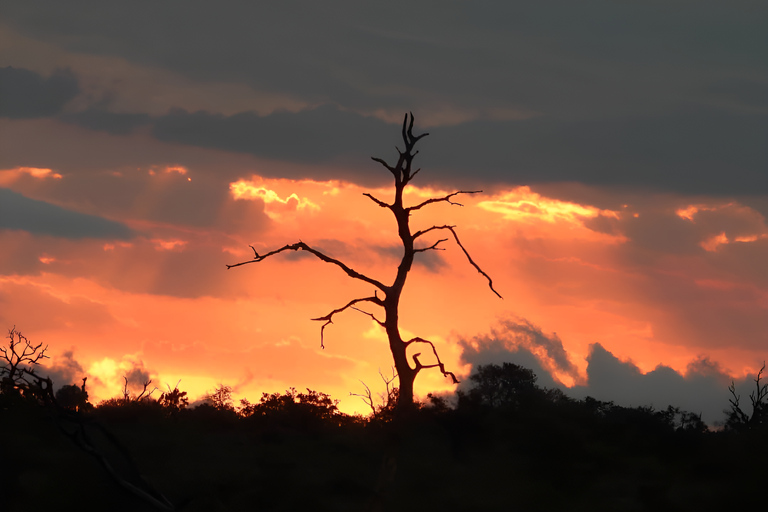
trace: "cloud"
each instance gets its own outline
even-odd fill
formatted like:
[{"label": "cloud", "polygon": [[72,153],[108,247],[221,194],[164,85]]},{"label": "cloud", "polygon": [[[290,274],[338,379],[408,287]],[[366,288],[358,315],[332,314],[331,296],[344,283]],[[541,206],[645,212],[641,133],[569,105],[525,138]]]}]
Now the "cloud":
[{"label": "cloud", "polygon": [[156,120],[153,126],[153,133],[159,140],[247,153],[266,158],[305,162],[321,162],[343,158],[361,161],[368,160],[370,151],[365,149],[377,146],[375,141],[392,140],[398,130],[380,120],[345,111],[331,105],[324,105],[319,107],[298,112],[278,112],[264,116],[249,112],[226,116],[202,111],[191,113],[181,109],[176,109]]},{"label": "cloud", "polygon": [[98,216],[85,214],[66,209],[46,202],[28,198],[9,189],[0,188],[0,229],[24,230],[34,234],[45,235],[75,239],[85,238],[128,239],[136,236],[131,229],[121,223],[103,218]]},{"label": "cloud", "polygon": [[[523,120],[473,121],[430,129],[431,136],[423,144],[418,164],[441,171],[420,177],[428,183],[452,181],[457,184],[579,182],[594,185],[635,186],[693,194],[704,193],[718,195],[768,192],[768,179],[763,171],[767,161],[760,141],[768,137],[768,114],[750,113],[733,113],[702,109],[675,110],[651,116],[585,118],[574,120],[552,115]],[[153,135],[163,141],[251,154],[259,157],[297,162],[364,162],[388,141],[398,143],[396,125],[327,104],[316,108],[294,112],[279,112],[264,116],[249,112],[226,116],[205,112],[190,113],[177,109],[153,122]]]},{"label": "cloud", "polygon": [[60,69],[54,72],[50,77],[46,78],[32,71],[9,66],[0,69],[0,117],[4,117],[20,119],[52,116],[60,112],[67,103],[79,94],[78,80],[69,69]]},{"label": "cloud", "polygon": [[38,372],[41,375],[49,377],[52,381],[56,390],[66,385],[82,385],[82,377],[86,377],[86,373],[83,367],[74,357],[74,348],[63,352],[60,356],[54,356],[50,362],[46,362]]},{"label": "cloud", "polygon": [[[227,108],[202,110],[180,98],[175,110],[159,116],[153,92],[147,90],[144,111],[135,84],[126,93],[117,79],[100,84],[94,98],[111,96],[119,114],[92,100],[84,109],[61,118],[80,125],[113,134],[126,134],[146,123],[159,140],[295,163],[344,162],[335,169],[269,169],[263,175],[324,178],[345,176],[360,183],[371,179],[361,164],[371,155],[384,156],[397,141],[399,119],[404,111],[415,110],[418,126],[429,126],[418,164],[436,171],[419,176],[430,183],[551,183],[565,181],[723,195],[768,192],[764,141],[768,136],[765,60],[758,49],[765,15],[748,0],[736,1],[738,7],[710,5],[703,9],[685,6],[673,10],[660,1],[640,4],[589,2],[578,7],[562,0],[527,5],[497,1],[470,13],[461,2],[420,9],[405,21],[395,17],[396,8],[340,2],[321,8],[311,2],[298,2],[306,19],[284,5],[264,13],[257,5],[233,3],[220,12],[222,23],[211,26],[204,9],[178,9],[171,3],[99,10],[85,23],[71,10],[50,1],[46,7],[51,18],[35,17],[24,2],[6,2],[5,21],[15,31],[49,43],[73,61],[83,54],[98,54],[105,62],[128,63],[137,70],[156,69],[202,87],[212,83],[287,98],[252,112]],[[198,26],[206,26],[210,37],[200,39]],[[165,93],[162,103],[172,102],[173,95]]]},{"label": "cloud", "polygon": [[573,364],[560,339],[555,332],[547,336],[541,328],[522,318],[508,317],[498,321],[497,325],[491,328],[490,334],[459,340],[459,345],[462,351],[461,360],[474,366],[481,364],[498,364],[507,361],[522,365],[538,371],[540,385],[544,387],[556,387],[556,379],[577,382],[581,379],[577,367]]},{"label": "cloud", "polygon": [[[728,371],[707,357],[700,356],[688,364],[685,374],[661,363],[652,371],[644,373],[631,361],[622,361],[598,343],[591,344],[587,361],[586,378],[581,377],[557,335],[545,335],[540,328],[523,319],[507,318],[491,330],[491,334],[460,340],[461,360],[473,366],[511,362],[533,370],[538,377],[537,385],[543,387],[563,389],[569,396],[580,399],[590,396],[603,401],[610,401],[623,406],[652,406],[657,409],[663,409],[670,405],[701,415],[706,424],[714,425],[725,420],[723,410],[729,406],[728,386],[732,379]],[[747,397],[753,384],[749,375],[735,379],[738,393]],[[562,376],[570,376],[574,385],[566,388],[562,383]],[[462,385],[467,386],[472,384],[465,380]]]},{"label": "cloud", "polygon": [[159,387],[157,372],[147,368],[143,359],[137,354],[125,354],[118,360],[107,357],[92,363],[87,370],[88,377],[89,393],[93,391],[93,396],[103,399],[114,397],[121,397],[125,387],[134,397],[146,390],[145,397],[154,389]]},{"label": "cloud", "polygon": [[[529,3],[486,2],[482,9],[468,9],[463,2],[426,2],[417,9],[403,0],[381,5],[338,0],[322,6],[307,0],[263,10],[258,5],[225,1],[214,25],[206,8],[180,8],[178,1],[152,5],[113,6],[92,13],[86,23],[78,13],[85,6],[68,8],[50,0],[32,7],[21,1],[8,1],[3,15],[8,25],[33,37],[49,41],[75,52],[114,56],[148,67],[164,68],[202,82],[245,83],[257,90],[277,91],[317,103],[335,102],[348,108],[402,110],[416,104],[435,107],[451,97],[460,98],[459,107],[480,111],[487,105],[521,106],[534,111],[606,112],[630,108],[641,112],[665,103],[714,101],[722,93],[710,90],[712,83],[759,82],[752,68],[763,69],[764,59],[760,45],[765,11],[749,0],[736,0],[730,5],[709,4],[704,8],[688,5],[671,8],[664,2],[612,3],[589,1],[574,5],[566,0]],[[404,20],[397,13],[409,9],[410,16]],[[200,38],[200,27],[204,27],[209,37]],[[42,8],[51,16],[34,16]]]},{"label": "cloud", "polygon": [[[728,406],[728,388],[731,378],[722,368],[705,357],[700,357],[689,364],[686,374],[682,374],[667,366],[660,364],[653,370],[643,374],[635,364],[630,361],[621,361],[599,344],[592,344],[588,355],[587,380],[586,385],[574,387],[566,391],[570,395],[580,399],[589,396],[606,401],[612,401],[619,405],[636,407],[650,405],[657,409],[663,409],[670,405],[701,415],[703,420],[711,425],[724,420],[723,410]],[[748,377],[738,384],[740,389],[747,383]]]},{"label": "cloud", "polygon": [[[103,303],[79,294],[68,294],[54,291],[50,286],[37,285],[23,277],[0,277],[0,328],[16,325],[21,329],[34,329],[39,332],[40,340],[48,343],[48,335],[42,333],[59,332],[87,332],[92,335],[106,335],[116,320],[108,306]],[[0,268],[0,273],[9,273],[7,268]],[[9,269],[12,274],[14,269]]]},{"label": "cloud", "polygon": [[[421,268],[426,270],[431,273],[438,273],[442,270],[447,267],[447,263],[444,257],[436,250],[431,250],[415,254],[413,264],[415,268]],[[393,245],[389,246],[379,246],[372,248],[377,254],[396,264],[401,260],[404,251],[402,245]],[[447,247],[447,244],[443,244],[442,247]]]},{"label": "cloud", "polygon": [[61,115],[61,119],[67,122],[93,130],[100,131],[115,135],[125,135],[134,131],[137,127],[149,124],[151,120],[149,115],[142,113],[118,113],[110,112],[96,107],[92,107],[82,111]]}]

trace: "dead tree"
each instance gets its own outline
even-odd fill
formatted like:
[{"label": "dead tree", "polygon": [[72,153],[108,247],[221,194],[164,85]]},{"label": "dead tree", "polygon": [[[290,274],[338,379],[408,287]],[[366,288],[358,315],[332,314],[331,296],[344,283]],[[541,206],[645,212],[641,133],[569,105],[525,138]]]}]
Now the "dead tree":
[{"label": "dead tree", "polygon": [[755,377],[755,390],[749,396],[752,407],[752,416],[747,414],[740,408],[740,395],[737,394],[735,388],[735,382],[732,382],[728,389],[732,396],[729,400],[731,407],[730,411],[726,410],[727,417],[726,426],[734,430],[751,429],[765,426],[768,422],[768,384],[761,384],[761,382],[766,365],[765,361]]},{"label": "dead tree", "polygon": [[34,383],[35,367],[39,365],[41,360],[47,358],[46,352],[48,348],[41,343],[34,345],[20,332],[13,328],[9,330],[7,347],[0,347],[0,391],[9,392],[27,389]]},{"label": "dead tree", "polygon": [[[406,113],[402,128],[403,152],[398,148],[399,157],[395,165],[391,165],[381,158],[371,157],[393,175],[395,188],[393,201],[389,203],[381,200],[368,193],[363,194],[378,206],[390,210],[395,217],[398,234],[403,246],[403,254],[394,279],[390,285],[361,273],[341,261],[331,257],[301,241],[288,245],[260,255],[252,245],[254,259],[226,266],[231,268],[251,263],[258,263],[271,256],[287,251],[306,251],[324,262],[337,266],[351,278],[367,283],[374,288],[372,295],[353,299],[343,306],[313,320],[323,322],[320,334],[322,347],[324,348],[324,329],[333,322],[334,316],[351,308],[363,312],[385,329],[399,380],[398,411],[410,408],[414,400],[413,388],[416,376],[422,369],[437,368],[454,383],[459,383],[453,372],[447,370],[440,358],[433,342],[419,337],[403,341],[399,327],[399,310],[401,298],[408,274],[417,254],[433,250],[444,250],[440,245],[452,238],[467,258],[468,262],[487,280],[490,288],[497,296],[502,297],[494,288],[491,278],[477,265],[459,239],[454,225],[436,225],[412,232],[409,222],[411,214],[427,206],[438,203],[462,206],[454,200],[459,194],[473,194],[483,192],[479,190],[460,190],[441,197],[431,198],[411,206],[405,206],[403,200],[404,190],[421,169],[412,170],[412,162],[418,151],[414,151],[415,144],[428,134],[413,135],[414,118],[412,112],[409,117]],[[414,344],[425,344],[435,357],[435,363],[425,364],[420,360],[421,352],[412,355],[413,365],[408,362],[407,349]],[[375,314],[359,309],[362,304],[370,304],[383,310],[383,320]],[[447,237],[416,246],[425,235],[443,234]]]}]

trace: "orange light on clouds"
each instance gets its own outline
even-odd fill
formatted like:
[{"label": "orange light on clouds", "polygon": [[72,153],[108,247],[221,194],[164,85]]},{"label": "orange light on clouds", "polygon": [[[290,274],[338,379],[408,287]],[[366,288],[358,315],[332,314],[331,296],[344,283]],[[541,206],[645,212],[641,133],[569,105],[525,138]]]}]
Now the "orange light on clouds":
[{"label": "orange light on clouds", "polygon": [[730,243],[724,231],[718,234],[708,238],[700,243],[700,246],[705,250],[709,252],[713,252],[717,250],[719,246]]},{"label": "orange light on clouds", "polygon": [[155,249],[159,251],[164,251],[183,250],[188,243],[188,241],[173,239],[166,240],[160,239],[153,239],[151,243],[155,244]]},{"label": "orange light on clouds", "polygon": [[55,172],[51,169],[47,168],[23,167],[19,167],[11,169],[0,170],[0,185],[9,185],[18,180],[23,175],[27,175],[39,179],[45,179],[49,178],[54,179],[61,179],[64,177],[60,174]]},{"label": "orange light on clouds", "polygon": [[129,242],[118,242],[114,243],[107,243],[102,246],[103,251],[111,251],[115,249],[116,247],[125,248],[129,248],[133,246],[133,244]]},{"label": "orange light on clouds", "polygon": [[[264,186],[263,180],[257,179],[248,180],[242,179],[229,184],[231,196],[236,200],[250,200],[261,199],[265,204],[267,214],[273,217],[279,217],[280,212],[302,210],[318,210],[319,206],[306,197],[300,197],[294,192],[282,198],[276,191]],[[338,194],[338,189],[333,188],[323,193]],[[285,182],[290,180],[281,180]]]},{"label": "orange light on clouds", "polygon": [[187,175],[188,171],[185,167],[176,165],[177,166],[167,166],[164,171],[166,173],[175,173],[173,172],[183,175]]},{"label": "orange light on clouds", "polygon": [[[139,200],[113,219],[122,220],[142,235],[129,241],[41,239],[30,233],[0,230],[0,237],[12,251],[0,255],[0,262],[33,261],[37,266],[28,273],[0,277],[0,296],[14,297],[0,313],[7,323],[20,326],[33,340],[51,341],[52,353],[72,348],[86,375],[94,377],[93,399],[119,395],[123,374],[141,367],[162,389],[177,382],[196,399],[221,381],[252,401],[262,393],[306,387],[333,394],[345,412],[365,412],[365,404],[348,394],[361,391],[360,379],[376,391],[380,384],[379,369],[387,373],[392,361],[384,332],[367,316],[350,310],[325,330],[325,351],[319,348],[319,325],[311,320],[372,291],[333,267],[304,254],[292,253],[228,271],[225,265],[253,258],[252,244],[261,254],[300,239],[384,283],[393,279],[397,269],[399,242],[393,216],[362,195],[367,191],[384,201],[391,200],[391,188],[371,189],[339,181],[271,179],[254,175],[230,182],[220,192],[221,216],[205,227],[136,219],[143,205]],[[682,372],[692,359],[703,352],[737,372],[754,351],[716,350],[676,317],[696,308],[685,299],[661,302],[670,287],[691,284],[697,295],[725,308],[747,304],[759,286],[709,267],[707,255],[716,250],[731,258],[725,245],[743,241],[740,251],[758,250],[768,232],[759,213],[737,204],[717,209],[704,203],[682,208],[664,207],[661,219],[686,219],[681,228],[695,235],[690,244],[705,238],[706,252],[664,253],[664,258],[643,260],[642,268],[632,259],[634,244],[624,233],[627,225],[654,218],[654,210],[633,203],[631,210],[611,211],[518,187],[496,193],[455,196],[464,209],[437,202],[413,213],[414,230],[447,224],[456,225],[461,241],[477,263],[490,275],[505,300],[497,299],[451,239],[442,246],[445,250],[418,254],[402,299],[401,326],[404,337],[418,336],[434,341],[443,362],[462,379],[469,371],[458,342],[486,331],[506,314],[524,318],[548,332],[555,331],[579,372],[564,373],[547,366],[544,354],[532,351],[563,385],[579,384],[585,377],[590,344],[599,343],[620,359],[632,359],[645,372],[662,362]],[[424,371],[415,382],[418,395],[455,388],[439,371]],[[409,206],[453,192],[410,186],[405,193]],[[153,182],[180,180],[184,173],[157,167]],[[442,237],[429,234],[419,241],[427,246]],[[422,363],[429,364],[430,350],[422,350]],[[653,280],[655,273],[673,278]],[[641,247],[648,254],[655,246]]]},{"label": "orange light on clouds", "polygon": [[491,199],[479,202],[477,206],[486,210],[502,214],[506,219],[520,222],[541,221],[549,223],[563,222],[582,225],[584,219],[596,217],[600,215],[619,219],[618,211],[604,210],[593,207],[544,197],[534,192],[527,186],[521,186],[511,191],[500,194]]}]

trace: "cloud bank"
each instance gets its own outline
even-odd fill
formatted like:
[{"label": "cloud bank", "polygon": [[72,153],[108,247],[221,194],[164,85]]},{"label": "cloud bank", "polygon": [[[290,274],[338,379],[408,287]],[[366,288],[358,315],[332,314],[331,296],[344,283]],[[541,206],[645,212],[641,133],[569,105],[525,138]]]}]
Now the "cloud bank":
[{"label": "cloud bank", "polygon": [[[742,406],[754,386],[754,375],[734,377],[717,363],[703,356],[690,362],[685,372],[681,373],[661,363],[652,371],[644,373],[631,361],[622,361],[598,343],[591,344],[585,376],[580,375],[556,334],[545,334],[542,330],[525,319],[509,318],[500,321],[488,334],[458,341],[462,349],[462,361],[473,366],[511,362],[533,370],[538,377],[538,386],[563,389],[569,396],[580,399],[590,396],[599,400],[613,402],[618,405],[631,407],[646,406],[663,409],[670,405],[701,415],[703,420],[710,425],[716,425],[725,420],[724,410],[729,408],[729,385],[734,379],[737,392],[743,397]],[[565,374],[577,384],[569,387],[563,385],[561,379]],[[471,386],[471,382],[465,380],[462,386]]]}]

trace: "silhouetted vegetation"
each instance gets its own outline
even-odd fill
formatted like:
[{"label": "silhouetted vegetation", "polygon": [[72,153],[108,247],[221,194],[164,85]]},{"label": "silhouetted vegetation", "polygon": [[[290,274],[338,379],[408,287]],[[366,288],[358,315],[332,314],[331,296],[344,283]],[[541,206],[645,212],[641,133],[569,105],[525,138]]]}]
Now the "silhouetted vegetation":
[{"label": "silhouetted vegetation", "polygon": [[[338,400],[315,390],[264,393],[256,404],[242,398],[238,407],[233,404],[231,388],[220,384],[202,405],[189,408],[187,394],[177,386],[155,398],[148,380],[140,393],[130,393],[127,380],[121,396],[91,406],[85,384],[67,384],[52,394],[49,379],[39,376],[33,362],[10,370],[6,361],[1,370],[6,378],[24,368],[26,380],[7,381],[0,394],[0,435],[4,441],[0,469],[2,511],[63,509],[124,511],[149,510],[207,511],[212,510],[509,510],[698,510],[732,509],[758,505],[763,495],[734,489],[759,489],[764,484],[768,437],[763,416],[766,389],[760,371],[755,380],[751,416],[740,410],[739,397],[734,394],[723,430],[708,430],[698,415],[676,408],[626,407],[590,398],[575,400],[559,390],[541,388],[533,371],[511,363],[477,366],[469,379],[470,387],[453,395],[430,395],[407,416],[393,415],[394,378],[385,378],[386,392],[375,399],[368,388],[359,396],[372,408],[369,417],[349,416],[338,411]],[[15,352],[36,354],[41,349],[13,331]]]}]

